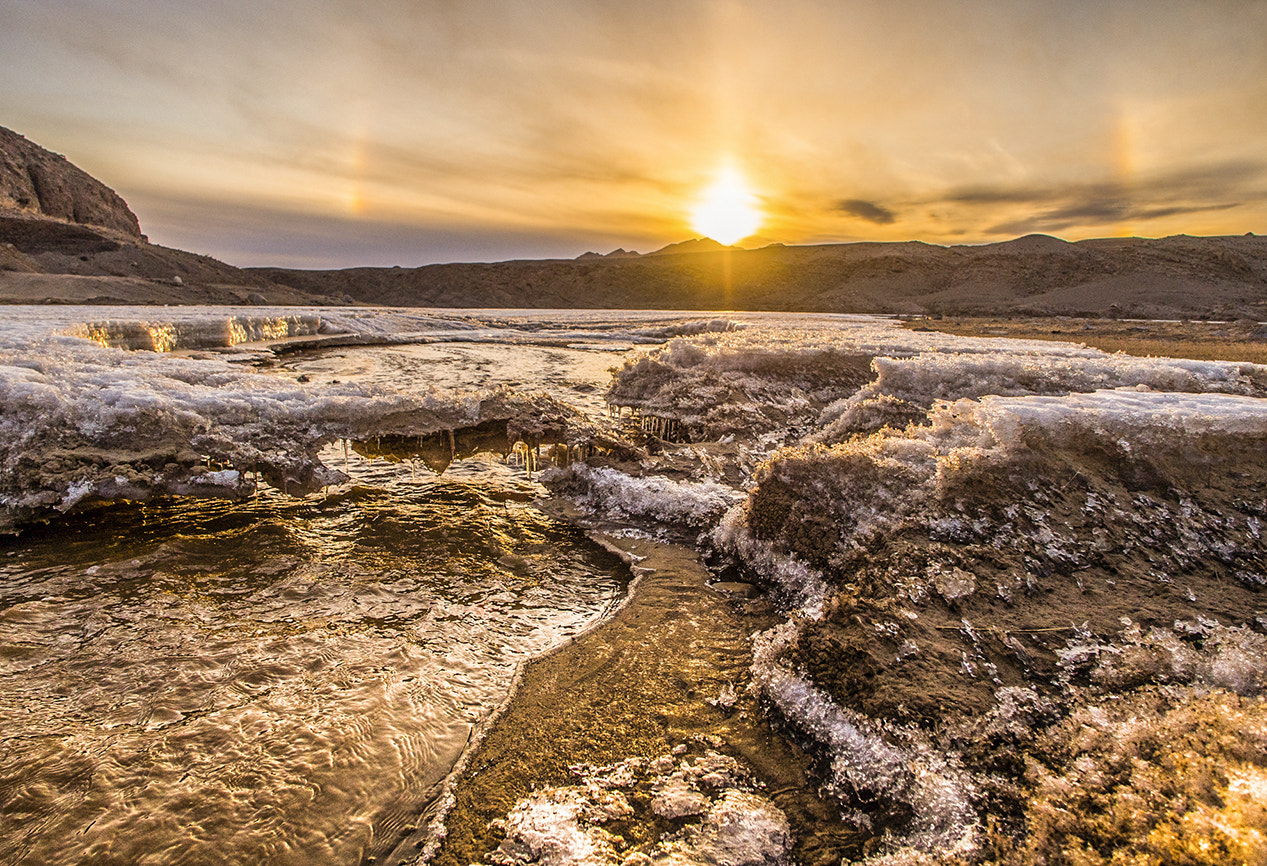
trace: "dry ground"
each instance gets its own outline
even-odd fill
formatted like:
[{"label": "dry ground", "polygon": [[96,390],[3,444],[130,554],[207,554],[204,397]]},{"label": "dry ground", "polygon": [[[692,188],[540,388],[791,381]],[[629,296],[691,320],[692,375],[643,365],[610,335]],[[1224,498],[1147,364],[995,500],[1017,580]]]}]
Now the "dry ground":
[{"label": "dry ground", "polygon": [[1141,357],[1169,357],[1267,364],[1267,324],[1249,320],[1230,322],[1193,321],[1150,321],[1053,317],[1007,318],[972,317],[946,317],[940,319],[923,317],[906,321],[904,325],[913,330],[929,330],[964,336],[1024,338],[1080,343],[1109,352],[1118,352]]}]

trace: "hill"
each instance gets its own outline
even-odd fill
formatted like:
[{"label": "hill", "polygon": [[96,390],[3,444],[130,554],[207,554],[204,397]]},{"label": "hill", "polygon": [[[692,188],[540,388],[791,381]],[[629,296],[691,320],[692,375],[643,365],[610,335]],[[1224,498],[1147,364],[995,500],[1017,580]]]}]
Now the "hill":
[{"label": "hill", "polygon": [[753,250],[725,247],[709,239],[687,240],[644,255],[620,250],[604,255],[589,252],[575,259],[311,271],[270,268],[240,269],[212,258],[148,243],[136,217],[117,193],[64,158],[0,127],[0,303],[269,304],[367,304],[400,306],[748,310],[945,315],[1068,315],[1153,318],[1267,318],[1267,238],[1256,236],[1099,239],[1070,243],[1040,234],[981,246],[940,246],[917,242],[786,246],[777,244]]},{"label": "hill", "polygon": [[412,268],[361,268],[333,271],[256,270],[261,277],[313,294],[346,294],[364,303],[407,306],[469,307],[726,309],[861,313],[976,315],[1079,315],[1154,318],[1267,318],[1267,237],[1249,236],[1202,238],[1192,237],[1099,239],[1070,243],[1047,236],[1029,236],[1008,242],[976,246],[939,246],[915,242],[790,246],[778,245],[752,250],[702,248],[693,242],[641,256],[588,256],[578,260],[519,261],[485,264],[444,264]]},{"label": "hill", "polygon": [[206,256],[150,244],[141,231],[137,217],[118,193],[59,155],[51,152],[0,126],[0,303],[242,304],[247,303],[303,304],[330,303],[333,299],[313,297]]}]

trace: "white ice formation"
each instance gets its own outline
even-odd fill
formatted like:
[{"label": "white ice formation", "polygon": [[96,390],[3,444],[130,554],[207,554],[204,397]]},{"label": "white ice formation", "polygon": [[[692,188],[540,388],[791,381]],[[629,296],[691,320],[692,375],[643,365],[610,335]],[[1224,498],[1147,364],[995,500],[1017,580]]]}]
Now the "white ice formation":
[{"label": "white ice formation", "polygon": [[[943,350],[875,357],[876,380],[824,409],[806,444],[780,450],[756,473],[750,499],[727,513],[710,537],[714,546],[778,589],[792,611],[789,622],[757,638],[753,686],[822,747],[830,761],[830,785],[843,802],[903,803],[913,816],[900,834],[887,838],[874,862],[894,863],[971,856],[981,842],[978,778],[945,744],[844,707],[788,659],[788,652],[837,600],[838,584],[878,546],[904,532],[930,546],[928,565],[895,561],[889,571],[891,602],[914,619],[925,605],[970,603],[985,590],[1003,602],[1042,590],[1042,578],[1076,580],[1119,535],[1122,556],[1136,548],[1162,585],[1210,563],[1243,588],[1267,585],[1267,554],[1260,538],[1264,505],[1245,487],[1235,509],[1202,499],[1210,478],[1237,477],[1267,454],[1267,369],[1255,365],[1111,356],[1085,349],[1002,346],[997,352],[956,351],[952,340]],[[1123,688],[1147,680],[1261,695],[1267,676],[1267,643],[1250,627],[1197,619],[1171,628],[1127,628],[1113,637],[1076,631],[1059,655],[1057,688]],[[936,546],[944,542],[1017,553],[1028,569],[1001,576],[998,588],[952,562],[935,560]],[[1076,525],[1048,513],[1060,491],[1046,491],[1056,476],[1087,487]],[[982,638],[964,618],[963,674],[987,679],[997,673],[976,645]],[[898,617],[873,628],[895,639],[897,661],[923,658]],[[696,377],[687,363],[666,377],[681,382]],[[1117,475],[1144,485],[1142,492],[1124,492]],[[1171,492],[1148,495],[1149,483]],[[764,356],[777,368],[777,352]]]},{"label": "white ice formation", "polygon": [[935,851],[950,858],[970,855],[977,847],[980,828],[973,804],[976,793],[969,774],[955,764],[953,758],[938,751],[917,730],[888,728],[840,705],[802,676],[788,668],[780,657],[799,634],[795,619],[757,636],[754,646],[754,686],[805,732],[826,749],[831,757],[828,790],[846,802],[855,799],[901,803],[910,809],[914,817],[905,836],[888,840],[889,854],[896,850]]},{"label": "white ice formation", "polygon": [[611,468],[589,466],[583,463],[576,463],[566,468],[553,470],[544,479],[555,491],[564,491],[580,505],[608,519],[623,520],[631,519],[661,525],[686,527],[698,530],[712,525],[726,509],[743,499],[742,494],[714,480],[695,481],[670,479],[659,475],[635,477]]},{"label": "white ice formation", "polygon": [[901,428],[938,402],[986,396],[1055,395],[1139,386],[1159,391],[1222,393],[1267,396],[1267,367],[1254,364],[1132,357],[1064,343],[960,338],[900,330],[885,322],[858,321],[829,329],[818,323],[798,329],[749,328],[741,331],[672,340],[664,346],[638,352],[617,369],[607,396],[609,403],[680,422],[698,438],[715,438],[729,432],[749,436],[781,428],[805,433],[820,441],[839,441],[854,432],[870,432],[884,425]]}]

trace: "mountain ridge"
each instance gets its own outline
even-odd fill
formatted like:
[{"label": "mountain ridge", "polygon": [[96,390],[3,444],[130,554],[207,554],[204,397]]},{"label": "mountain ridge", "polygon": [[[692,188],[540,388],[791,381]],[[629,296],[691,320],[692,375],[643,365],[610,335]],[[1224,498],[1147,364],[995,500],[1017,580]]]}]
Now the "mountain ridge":
[{"label": "mountain ridge", "polygon": [[1172,318],[1267,319],[1267,238],[1251,234],[1225,237],[1105,238],[1071,242],[1046,235],[1031,235],[992,244],[944,246],[919,241],[767,246],[748,250],[697,237],[642,254],[621,249],[560,259],[316,270],[239,268],[206,256],[149,244],[134,213],[113,190],[59,156],[0,126],[0,303],[259,304],[312,305],[353,304],[442,307],[751,310],[928,315],[1013,315]]}]

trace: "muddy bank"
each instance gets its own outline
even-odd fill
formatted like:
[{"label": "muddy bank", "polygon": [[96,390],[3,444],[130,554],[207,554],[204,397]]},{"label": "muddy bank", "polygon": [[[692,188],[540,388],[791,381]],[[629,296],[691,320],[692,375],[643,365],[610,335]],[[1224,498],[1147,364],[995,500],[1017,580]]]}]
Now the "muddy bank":
[{"label": "muddy bank", "polygon": [[[1262,725],[1267,672],[1267,548],[1261,531],[1267,519],[1267,436],[1257,399],[1102,391],[1080,397],[965,400],[933,411],[930,426],[885,431],[838,445],[785,451],[764,467],[745,509],[731,514],[715,536],[718,556],[765,575],[796,613],[757,640],[755,672],[762,691],[790,721],[817,740],[818,767],[841,805],[875,838],[871,850],[913,862],[1106,863],[1130,854],[1140,862],[1260,862],[1264,813],[1238,806],[1241,790],[1267,775]],[[1204,781],[1184,780],[1184,766],[1200,768]]]},{"label": "muddy bank", "polygon": [[[633,759],[705,760],[709,751],[735,759],[751,774],[752,787],[785,814],[796,838],[791,856],[804,864],[837,863],[846,851],[857,850],[861,840],[856,830],[839,823],[833,806],[817,797],[806,754],[770,727],[747,688],[751,662],[750,633],[773,625],[776,615],[764,600],[745,601],[743,587],[729,587],[731,595],[708,586],[709,575],[690,548],[630,538],[606,538],[622,550],[642,576],[628,604],[612,620],[560,650],[528,665],[519,689],[470,762],[457,791],[456,804],[447,822],[448,837],[432,863],[455,866],[482,862],[505,841],[507,814],[535,789],[577,785],[580,765],[599,767]],[[615,861],[652,850],[664,835],[700,823],[700,815],[664,816],[651,809],[652,790],[632,784],[627,796],[633,812],[605,825],[618,839],[612,851]]]}]

